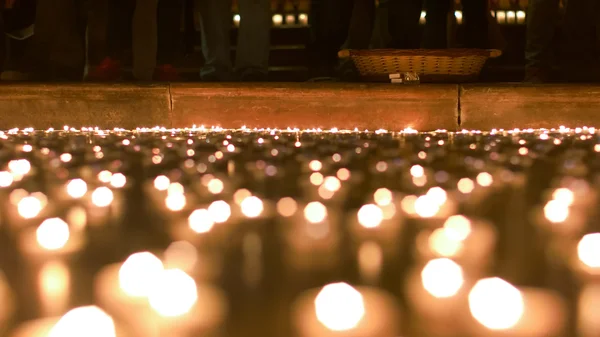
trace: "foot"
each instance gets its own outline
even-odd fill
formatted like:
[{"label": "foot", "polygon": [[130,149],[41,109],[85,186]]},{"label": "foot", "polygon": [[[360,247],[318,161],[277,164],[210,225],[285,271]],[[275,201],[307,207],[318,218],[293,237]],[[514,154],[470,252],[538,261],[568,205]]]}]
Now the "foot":
[{"label": "foot", "polygon": [[160,65],[155,69],[154,76],[154,80],[164,82],[175,82],[180,80],[180,77],[177,71],[172,65],[168,64],[162,64],[164,65]]},{"label": "foot", "polygon": [[92,81],[115,81],[120,79],[122,75],[121,62],[110,57],[106,57],[97,67],[89,72],[85,80]]}]

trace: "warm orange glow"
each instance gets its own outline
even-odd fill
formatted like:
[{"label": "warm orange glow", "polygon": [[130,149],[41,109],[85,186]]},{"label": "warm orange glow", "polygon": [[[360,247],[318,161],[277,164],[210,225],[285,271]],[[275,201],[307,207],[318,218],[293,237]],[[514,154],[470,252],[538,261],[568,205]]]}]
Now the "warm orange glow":
[{"label": "warm orange glow", "polygon": [[62,311],[67,304],[69,293],[71,286],[69,269],[67,267],[63,262],[54,261],[45,263],[40,270],[38,284],[41,300],[46,312],[49,311],[54,314],[57,311]]},{"label": "warm orange glow", "polygon": [[464,282],[463,271],[461,267],[452,260],[445,258],[440,258],[429,261],[423,269],[421,273],[421,279],[423,286],[428,293],[437,298],[447,298],[456,295],[462,287]]},{"label": "warm orange glow", "polygon": [[110,180],[110,185],[116,188],[121,188],[125,186],[127,182],[126,176],[121,173],[117,173],[113,174]]},{"label": "warm orange glow", "polygon": [[579,242],[577,247],[578,257],[580,261],[589,267],[594,268],[600,268],[600,233],[592,233],[584,236]]},{"label": "warm orange glow", "polygon": [[296,201],[292,198],[288,197],[284,197],[278,201],[276,207],[279,214],[285,217],[289,217],[295,214],[297,210],[298,206]]},{"label": "warm orange glow", "polygon": [[87,184],[84,180],[80,179],[72,179],[74,180],[69,181],[66,187],[67,194],[73,198],[77,199],[81,198],[86,194],[87,190],[88,189]]},{"label": "warm orange glow", "polygon": [[362,205],[357,214],[359,224],[366,228],[374,228],[379,226],[383,220],[383,212],[379,206],[372,204]]},{"label": "warm orange glow", "polygon": [[64,247],[68,241],[70,237],[70,231],[67,223],[59,218],[53,218],[43,221],[39,226],[36,231],[36,236],[38,244],[43,248],[49,250],[57,250]]},{"label": "warm orange glow", "polygon": [[129,296],[139,298],[147,297],[154,281],[163,270],[164,268],[160,259],[150,252],[141,252],[130,255],[122,265],[119,270],[119,285],[122,291]]},{"label": "warm orange glow", "polygon": [[575,197],[574,192],[567,188],[559,188],[554,191],[552,195],[552,199],[560,202],[568,206],[572,205],[574,202]]},{"label": "warm orange glow", "polygon": [[553,223],[561,223],[568,219],[569,213],[569,209],[568,204],[557,200],[550,200],[545,206],[543,210],[545,215],[546,219]]},{"label": "warm orange glow", "polygon": [[331,176],[329,176],[324,179],[323,183],[323,187],[332,192],[337,192],[341,187],[341,183],[339,179],[335,177]]},{"label": "warm orange glow", "polygon": [[161,176],[157,176],[154,180],[154,186],[157,190],[161,191],[165,191],[169,188],[170,184],[171,183],[169,178],[163,175],[159,175]]},{"label": "warm orange glow", "polygon": [[113,192],[107,187],[100,187],[96,189],[95,189],[91,196],[93,204],[98,207],[107,207],[113,202],[114,198]]},{"label": "warm orange glow", "polygon": [[206,209],[197,209],[192,212],[188,218],[188,224],[191,229],[195,232],[200,234],[209,232],[214,226],[214,221],[212,220],[210,212]]},{"label": "warm orange glow", "polygon": [[439,200],[432,197],[428,195],[424,195],[417,198],[414,204],[415,213],[423,218],[430,218],[434,216],[439,212],[440,208]]},{"label": "warm orange glow", "polygon": [[345,168],[342,168],[337,171],[336,176],[342,181],[346,181],[350,178],[351,174],[349,170]]},{"label": "warm orange glow", "polygon": [[30,172],[31,168],[31,165],[29,161],[25,159],[21,159],[17,160],[11,160],[8,164],[8,168],[10,172],[14,175],[23,176]]},{"label": "warm orange glow", "polygon": [[312,173],[309,178],[311,184],[317,186],[321,185],[323,182],[324,178],[322,174],[317,172],[313,173]]},{"label": "warm orange glow", "polygon": [[246,198],[251,196],[252,194],[249,190],[245,189],[239,189],[234,193],[233,198],[235,204],[240,205]]},{"label": "warm orange glow", "polygon": [[492,175],[486,172],[483,172],[477,175],[476,179],[477,182],[480,186],[487,187],[493,184],[493,179]]},{"label": "warm orange glow", "polygon": [[208,182],[207,187],[210,193],[214,194],[218,194],[220,193],[224,190],[224,186],[223,182],[219,179],[213,178],[215,179],[212,179]]},{"label": "warm orange glow", "polygon": [[250,218],[255,218],[261,215],[264,209],[263,201],[259,197],[251,196],[243,200],[240,206],[241,211],[244,215]]},{"label": "warm orange glow", "polygon": [[116,337],[116,329],[113,319],[101,309],[95,306],[88,306],[74,309],[66,313],[49,332],[47,337],[79,337],[83,336],[90,337]]},{"label": "warm orange glow", "polygon": [[438,228],[431,233],[428,239],[428,244],[431,250],[440,256],[447,257],[452,257],[457,255],[461,251],[463,244],[461,240],[457,240],[449,234],[448,230],[444,228]]},{"label": "warm orange glow", "polygon": [[37,198],[33,196],[28,196],[21,198],[17,205],[17,210],[20,216],[26,219],[30,219],[34,218],[39,215],[43,208],[42,201]]},{"label": "warm orange glow", "polygon": [[364,302],[361,293],[351,286],[345,283],[335,283],[324,286],[315,299],[315,311],[317,319],[328,329],[334,331],[346,331],[355,328],[363,318],[365,314]]},{"label": "warm orange glow", "polygon": [[440,206],[444,204],[446,202],[447,198],[447,193],[442,188],[438,187],[433,187],[428,190],[427,195],[430,199],[438,205]]},{"label": "warm orange glow", "polygon": [[102,182],[107,184],[110,183],[112,176],[112,172],[108,171],[109,170],[104,170],[99,173],[97,177],[98,177],[98,180]]},{"label": "warm orange glow", "polygon": [[471,221],[464,216],[460,215],[456,215],[448,218],[444,224],[444,228],[448,236],[452,237],[454,240],[461,241],[465,240],[470,234],[472,230]]},{"label": "warm orange glow", "polygon": [[460,179],[457,185],[458,190],[462,193],[464,194],[468,194],[472,192],[474,190],[475,186],[474,182],[471,179],[467,178],[463,178],[461,179]]},{"label": "warm orange glow", "polygon": [[325,220],[327,216],[327,210],[325,206],[319,202],[311,202],[306,205],[304,211],[304,215],[306,219],[311,223],[319,223]]},{"label": "warm orange glow", "polygon": [[424,169],[422,166],[418,165],[413,165],[410,170],[410,174],[415,178],[418,178],[424,176]]},{"label": "warm orange glow", "polygon": [[404,212],[408,214],[416,214],[415,206],[416,200],[417,202],[418,197],[413,195],[409,195],[409,196],[404,197],[401,202],[401,207]]},{"label": "warm orange glow", "polygon": [[491,330],[506,330],[515,326],[524,314],[524,302],[521,292],[511,284],[499,278],[487,278],[479,281],[476,284],[471,290],[468,298],[470,311],[473,317],[481,324]]},{"label": "warm orange glow", "polygon": [[13,176],[10,172],[4,171],[0,171],[0,188],[2,188],[9,187],[13,182]]},{"label": "warm orange glow", "polygon": [[322,168],[322,163],[320,161],[316,160],[312,160],[309,164],[309,169],[312,171],[320,171]]},{"label": "warm orange glow", "polygon": [[187,272],[194,268],[198,260],[198,253],[195,247],[190,243],[186,241],[178,241],[170,244],[166,250],[164,254],[165,264],[168,268],[175,268],[180,269]]},{"label": "warm orange glow", "polygon": [[198,299],[197,285],[193,278],[180,269],[169,269],[163,271],[156,276],[156,282],[153,282],[148,298],[151,308],[161,316],[166,317],[175,317],[182,316],[190,312]]},{"label": "warm orange glow", "polygon": [[385,188],[380,188],[375,191],[374,196],[374,200],[377,205],[382,206],[386,206],[390,204],[393,200],[393,195],[391,191]]},{"label": "warm orange glow", "polygon": [[224,201],[220,200],[212,203],[208,208],[211,218],[215,223],[223,223],[227,221],[231,215],[231,208],[229,204]]}]

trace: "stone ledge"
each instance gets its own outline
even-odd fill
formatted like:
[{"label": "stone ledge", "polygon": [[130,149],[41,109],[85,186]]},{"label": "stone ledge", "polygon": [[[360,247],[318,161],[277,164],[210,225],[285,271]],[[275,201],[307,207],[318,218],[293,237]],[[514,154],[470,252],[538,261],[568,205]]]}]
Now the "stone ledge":
[{"label": "stone ledge", "polygon": [[140,85],[64,84],[1,84],[0,89],[0,129],[31,127],[38,128],[61,127],[65,125],[80,126],[97,126],[107,128],[121,127],[126,128],[133,128],[139,126],[152,126],[159,125],[170,126],[170,97],[168,84],[162,85]]},{"label": "stone ledge", "polygon": [[561,125],[570,126],[600,126],[600,85],[537,85],[515,84],[495,84],[493,85],[465,85],[461,87],[460,105],[461,109],[461,128],[487,130],[494,128],[510,129],[515,128],[555,128]]},{"label": "stone ledge", "polygon": [[392,130],[399,130],[410,127],[420,130],[449,129],[456,129],[458,98],[456,85],[399,86],[386,84],[307,83],[227,84],[172,84],[171,89],[173,107],[173,126],[199,125],[229,127],[270,127],[283,128],[287,127],[312,128],[368,129],[372,130],[382,128]]}]

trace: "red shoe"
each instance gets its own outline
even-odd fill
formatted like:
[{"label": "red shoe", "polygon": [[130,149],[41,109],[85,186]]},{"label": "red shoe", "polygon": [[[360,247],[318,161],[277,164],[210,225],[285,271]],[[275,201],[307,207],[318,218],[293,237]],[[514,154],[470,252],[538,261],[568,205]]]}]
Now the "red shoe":
[{"label": "red shoe", "polygon": [[156,67],[154,74],[154,80],[158,81],[167,82],[179,81],[180,77],[177,71],[172,65],[168,64],[163,64],[165,65],[160,65]]},{"label": "red shoe", "polygon": [[116,81],[120,79],[122,75],[121,62],[110,57],[106,57],[97,67],[89,72],[86,79],[90,81]]}]

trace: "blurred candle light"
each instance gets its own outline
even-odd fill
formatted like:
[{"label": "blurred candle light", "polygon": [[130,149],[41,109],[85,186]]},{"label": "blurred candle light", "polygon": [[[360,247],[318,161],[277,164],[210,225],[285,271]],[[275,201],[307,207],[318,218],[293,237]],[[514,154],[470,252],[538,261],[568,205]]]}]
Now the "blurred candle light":
[{"label": "blurred candle light", "polygon": [[48,261],[42,266],[38,274],[38,288],[40,296],[42,314],[47,317],[55,316],[64,313],[65,309],[68,308],[71,285],[71,274],[66,264],[61,261]]},{"label": "blurred candle light", "polygon": [[26,196],[19,201],[17,205],[17,210],[20,216],[26,219],[31,219],[37,217],[40,213],[42,211],[43,207],[42,201],[37,198],[33,196]]},{"label": "blurred candle light", "polygon": [[399,329],[397,318],[398,310],[389,294],[372,288],[364,287],[354,287],[346,283],[333,283],[324,286],[323,288],[310,290],[301,295],[294,304],[293,311],[294,323],[301,337],[356,336],[368,337],[387,336],[397,336]]},{"label": "blurred candle light", "polygon": [[470,312],[476,323],[473,327],[476,334],[483,334],[489,336],[543,337],[562,335],[565,321],[565,310],[564,303],[559,296],[548,291],[532,288],[518,289],[509,283],[496,277],[479,280],[471,290],[468,297]]},{"label": "blurred candle light", "polygon": [[93,192],[91,198],[92,203],[96,206],[99,207],[108,207],[112,203],[114,199],[114,195],[112,191],[107,187],[97,187]]},{"label": "blurred candle light", "polygon": [[213,227],[215,223],[211,217],[211,213],[206,209],[197,209],[192,212],[188,218],[188,223],[190,228],[195,232],[200,234],[209,232]]},{"label": "blurred candle light", "polygon": [[73,198],[76,199],[82,198],[87,192],[88,186],[87,188],[87,184],[84,180],[80,179],[73,179],[67,183],[66,188],[67,194]]},{"label": "blurred candle light", "polygon": [[255,196],[251,196],[243,200],[240,206],[242,213],[246,216],[250,218],[255,218],[261,215],[264,210],[264,206],[262,200]]}]

